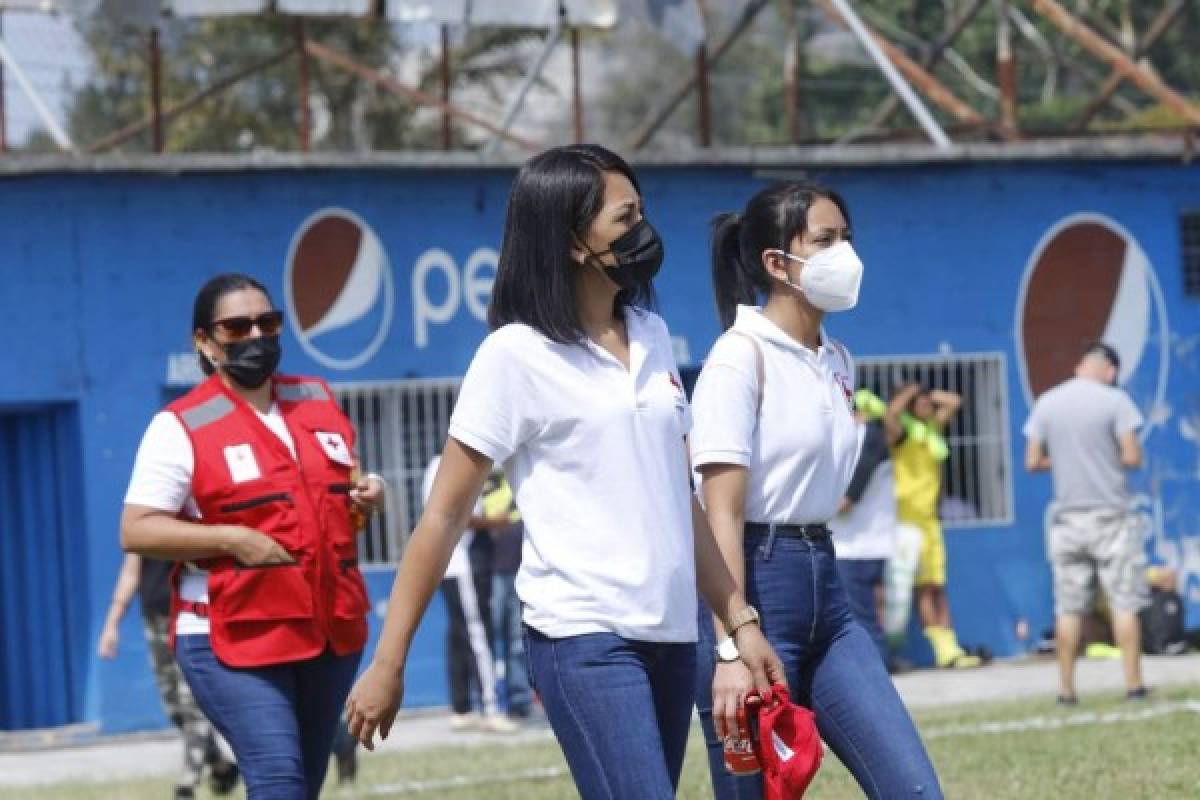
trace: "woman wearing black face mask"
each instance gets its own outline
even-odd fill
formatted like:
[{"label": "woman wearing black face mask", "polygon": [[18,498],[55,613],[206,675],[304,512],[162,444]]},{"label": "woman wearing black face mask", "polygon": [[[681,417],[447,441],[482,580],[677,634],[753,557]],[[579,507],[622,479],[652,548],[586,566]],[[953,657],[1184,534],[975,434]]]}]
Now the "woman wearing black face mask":
[{"label": "woman wearing black face mask", "polygon": [[674,797],[690,723],[695,661],[697,583],[716,614],[734,631],[742,657],[763,689],[780,676],[778,660],[757,628],[690,493],[685,441],[691,419],[663,320],[645,308],[651,297],[650,281],[662,263],[662,244],[644,218],[635,175],[620,157],[597,146],[570,146],[546,151],[523,166],[513,185],[490,313],[492,332],[481,345],[464,379],[432,491],[399,568],[377,652],[348,700],[350,731],[370,748],[376,730],[386,737],[399,707],[407,648],[494,461],[503,465],[525,524],[525,546],[515,586],[521,598],[531,675],[583,798],[656,800]]},{"label": "woman wearing black face mask", "polygon": [[246,275],[226,274],[210,280],[197,295],[191,328],[201,364],[209,378],[154,418],[140,445],[122,517],[122,547],[139,555],[180,562],[173,579],[172,628],[176,656],[200,707],[234,748],[250,798],[316,798],[321,789],[343,700],[353,679],[366,638],[367,593],[357,566],[355,533],[362,514],[381,507],[385,489],[378,475],[360,479],[353,453],[354,431],[323,380],[277,375],[282,319],[262,285]]}]

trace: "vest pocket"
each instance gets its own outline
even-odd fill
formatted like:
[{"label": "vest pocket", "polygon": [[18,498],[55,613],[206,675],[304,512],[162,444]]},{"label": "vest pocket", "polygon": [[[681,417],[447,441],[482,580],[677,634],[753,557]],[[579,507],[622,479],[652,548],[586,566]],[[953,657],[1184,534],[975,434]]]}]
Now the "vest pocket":
[{"label": "vest pocket", "polygon": [[224,622],[272,621],[310,619],[314,616],[312,591],[302,563],[264,565],[252,567],[223,564],[212,571],[209,578],[210,606],[213,616]]},{"label": "vest pocket", "polygon": [[288,491],[263,491],[266,487],[259,487],[259,493],[246,497],[235,496],[217,506],[217,514],[213,524],[233,524],[251,528],[270,536],[286,549],[293,553],[304,548],[303,535],[301,531],[293,497]]},{"label": "vest pocket", "polygon": [[368,612],[369,604],[364,581],[358,566],[358,561],[353,548],[337,547],[336,578],[336,589],[334,601],[334,617],[338,619],[361,619]]}]

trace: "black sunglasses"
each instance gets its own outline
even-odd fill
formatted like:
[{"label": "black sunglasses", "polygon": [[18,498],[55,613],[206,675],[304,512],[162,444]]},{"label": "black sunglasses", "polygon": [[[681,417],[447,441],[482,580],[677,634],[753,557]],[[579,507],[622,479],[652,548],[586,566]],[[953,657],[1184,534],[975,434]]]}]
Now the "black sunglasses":
[{"label": "black sunglasses", "polygon": [[243,339],[249,336],[256,326],[262,335],[267,336],[278,335],[282,327],[283,319],[283,313],[277,309],[254,316],[234,316],[216,320],[209,327],[213,329],[219,327],[230,337],[234,339]]}]

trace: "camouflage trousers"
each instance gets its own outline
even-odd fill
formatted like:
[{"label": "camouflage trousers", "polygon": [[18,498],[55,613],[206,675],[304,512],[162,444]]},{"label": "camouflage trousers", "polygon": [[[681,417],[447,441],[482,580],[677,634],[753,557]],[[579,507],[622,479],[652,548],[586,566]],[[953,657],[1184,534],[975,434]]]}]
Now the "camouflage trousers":
[{"label": "camouflage trousers", "polygon": [[228,746],[199,708],[168,644],[170,616],[150,615],[143,618],[146,639],[156,678],[158,692],[168,718],[183,733],[184,757],[177,785],[195,788],[200,783],[205,766],[221,766],[234,762]]}]

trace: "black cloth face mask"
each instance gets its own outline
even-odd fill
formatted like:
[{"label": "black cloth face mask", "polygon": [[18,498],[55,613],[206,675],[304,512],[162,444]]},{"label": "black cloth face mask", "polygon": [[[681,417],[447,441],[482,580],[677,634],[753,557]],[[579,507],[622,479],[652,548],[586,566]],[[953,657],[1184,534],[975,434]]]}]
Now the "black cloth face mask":
[{"label": "black cloth face mask", "polygon": [[[598,264],[598,268],[622,290],[632,290],[649,283],[660,270],[664,257],[663,243],[658,233],[644,217],[628,231],[612,241],[607,252],[612,254],[616,262],[616,267],[608,267]],[[590,254],[598,262],[602,253],[594,253],[588,248]]]},{"label": "black cloth face mask", "polygon": [[261,386],[275,373],[281,358],[281,347],[278,334],[274,336],[263,336],[229,343],[224,345],[226,360],[219,366],[227,375],[242,387],[249,389],[255,389]]}]

